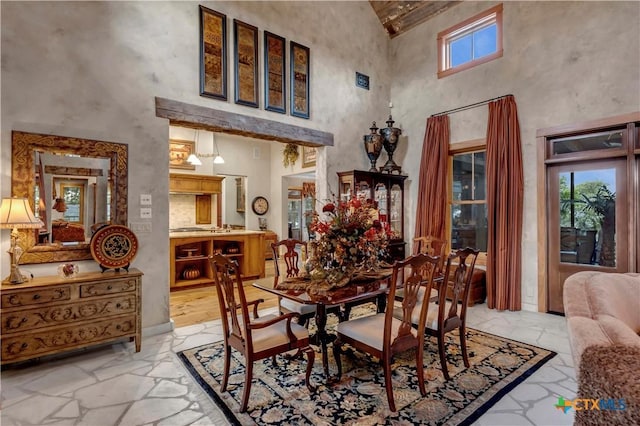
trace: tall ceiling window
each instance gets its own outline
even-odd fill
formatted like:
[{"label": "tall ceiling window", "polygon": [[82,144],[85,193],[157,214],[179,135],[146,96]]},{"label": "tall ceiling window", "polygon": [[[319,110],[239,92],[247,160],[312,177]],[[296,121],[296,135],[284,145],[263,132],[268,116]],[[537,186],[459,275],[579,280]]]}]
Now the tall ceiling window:
[{"label": "tall ceiling window", "polygon": [[501,57],[503,53],[502,44],[502,3],[447,29],[438,34],[438,79],[446,76]]}]

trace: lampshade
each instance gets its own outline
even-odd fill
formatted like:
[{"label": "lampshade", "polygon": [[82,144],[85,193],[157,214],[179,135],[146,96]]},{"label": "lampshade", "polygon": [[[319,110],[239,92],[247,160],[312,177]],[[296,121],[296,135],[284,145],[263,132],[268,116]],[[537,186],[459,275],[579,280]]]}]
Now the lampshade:
[{"label": "lampshade", "polygon": [[190,164],[200,166],[198,165],[202,165],[202,163],[200,159],[195,155],[197,154],[190,154],[186,161]]},{"label": "lampshade", "polygon": [[[194,153],[190,154],[186,161],[192,165],[199,166],[203,164],[200,158],[214,158],[213,163],[216,164],[223,164],[226,162],[220,154],[217,142],[215,139],[215,132],[212,135],[213,145],[216,153],[207,154],[209,153]],[[194,139],[197,144],[199,137],[199,132],[196,128],[196,133]]]},{"label": "lampshade", "polygon": [[43,226],[43,224],[33,213],[26,198],[3,198],[0,207],[0,228],[4,229],[21,228],[39,228]]}]

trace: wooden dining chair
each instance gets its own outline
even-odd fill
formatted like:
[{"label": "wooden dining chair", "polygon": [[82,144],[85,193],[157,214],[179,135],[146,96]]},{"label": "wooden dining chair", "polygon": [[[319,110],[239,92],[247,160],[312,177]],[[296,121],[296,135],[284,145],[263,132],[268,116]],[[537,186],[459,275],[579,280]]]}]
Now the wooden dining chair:
[{"label": "wooden dining chair", "polygon": [[[470,292],[472,276],[479,251],[469,247],[452,252],[447,258],[443,279],[436,284],[437,294],[437,300],[430,303],[429,313],[426,320],[425,333],[429,335],[437,337],[441,365],[445,381],[449,379],[446,357],[445,334],[457,329],[459,333],[460,342],[465,368],[470,366],[468,358],[466,339],[466,315]],[[421,329],[416,320],[414,325]]]},{"label": "wooden dining chair", "polygon": [[[285,278],[297,277],[301,271],[300,253],[307,253],[307,242],[293,239],[286,239],[271,244],[273,255],[276,280],[284,276]],[[279,308],[281,313],[296,313],[300,315],[299,325],[308,326],[310,319],[315,317],[316,311],[316,305],[312,304],[304,304],[289,299],[279,298]],[[336,314],[341,319],[342,317],[339,304],[326,307],[328,312]],[[280,258],[282,258],[287,271],[280,271]],[[280,257],[280,247],[285,247],[286,251]]]},{"label": "wooden dining chair", "polygon": [[[300,253],[307,254],[307,242],[302,241],[295,239],[286,239],[271,244],[276,280],[284,278],[297,277],[300,273],[301,264]],[[279,297],[279,309],[281,313],[295,313],[299,315],[299,323],[302,325],[308,325],[309,320],[315,316],[316,308],[315,304],[305,304]],[[280,263],[281,258],[287,270],[281,272]],[[280,255],[280,247],[286,247],[284,254]]]},{"label": "wooden dining chair", "polygon": [[[430,236],[418,237],[413,238],[413,248],[414,254],[421,253],[439,257],[440,259],[435,275],[437,276],[441,274],[443,269],[446,256],[447,240],[440,239]],[[420,289],[419,298],[421,301],[426,291],[429,290],[432,297],[436,296],[436,292],[424,287]],[[396,294],[396,300],[398,301],[402,299],[403,295],[403,290],[399,289]]]},{"label": "wooden dining chair", "polygon": [[[252,382],[253,362],[270,357],[275,361],[275,356],[296,349],[307,354],[306,386],[312,393],[315,389],[310,382],[310,378],[315,356],[313,349],[309,345],[309,334],[306,328],[291,321],[299,315],[292,313],[281,315],[269,315],[262,317],[258,317],[258,305],[263,299],[247,302],[244,290],[238,263],[220,254],[210,256],[210,261],[213,271],[223,325],[225,353],[224,358],[224,373],[220,391],[225,392],[227,387],[229,377],[232,348],[243,354],[246,362],[244,387],[240,411],[246,411]],[[249,316],[249,306],[253,306],[253,317]]]},{"label": "wooden dining chair", "polygon": [[448,241],[431,236],[426,236],[422,237],[417,237],[413,238],[413,247],[414,253],[421,253],[428,254],[432,256],[439,256],[441,260],[441,264],[439,266],[441,271],[444,266],[446,258],[446,249]]},{"label": "wooden dining chair", "polygon": [[[423,359],[424,333],[418,332],[411,324],[412,312],[420,311],[418,325],[424,327],[429,306],[428,300],[424,298],[422,303],[418,305],[418,290],[424,286],[430,287],[440,258],[423,254],[418,254],[401,261],[395,262],[387,296],[387,307],[385,312],[374,315],[357,318],[339,323],[336,330],[337,337],[333,345],[334,355],[337,366],[337,378],[340,379],[342,372],[342,366],[340,357],[343,344],[348,344],[357,350],[365,352],[379,359],[384,371],[385,385],[389,407],[391,411],[396,411],[393,393],[391,363],[395,354],[414,348],[416,352],[416,366],[419,389],[422,395],[427,395],[424,382]],[[402,284],[404,296],[400,303],[402,314],[399,319],[393,316],[395,295],[399,276],[404,269],[405,275]]]}]

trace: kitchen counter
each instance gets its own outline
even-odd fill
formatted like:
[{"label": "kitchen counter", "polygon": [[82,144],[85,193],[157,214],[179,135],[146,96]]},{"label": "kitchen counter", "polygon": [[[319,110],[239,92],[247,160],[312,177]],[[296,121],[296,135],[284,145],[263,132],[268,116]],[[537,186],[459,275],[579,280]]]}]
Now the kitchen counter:
[{"label": "kitchen counter", "polygon": [[258,278],[264,277],[264,260],[265,232],[249,230],[233,230],[229,232],[204,228],[189,227],[191,228],[180,228],[170,231],[170,289],[175,290],[179,288],[197,285],[214,285],[213,271],[209,262],[209,256],[219,253],[229,257],[238,262],[243,279]]},{"label": "kitchen counter", "polygon": [[265,234],[265,231],[243,230],[232,230],[228,232],[224,230],[205,229],[204,228],[200,230],[178,231],[171,231],[170,229],[169,235],[170,239],[178,238],[205,237],[218,237],[222,238],[232,236],[239,236],[256,235]]}]

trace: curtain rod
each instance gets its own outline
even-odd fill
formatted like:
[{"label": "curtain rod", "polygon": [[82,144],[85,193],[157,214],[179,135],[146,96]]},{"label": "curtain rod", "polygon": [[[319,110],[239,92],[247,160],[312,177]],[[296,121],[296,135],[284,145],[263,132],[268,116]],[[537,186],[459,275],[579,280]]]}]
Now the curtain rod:
[{"label": "curtain rod", "polygon": [[431,117],[433,117],[461,111],[469,109],[486,104],[493,101],[504,98],[508,96],[513,96],[510,94],[506,94],[508,95],[504,95],[490,99],[474,103],[469,105],[456,108],[431,115]]}]

